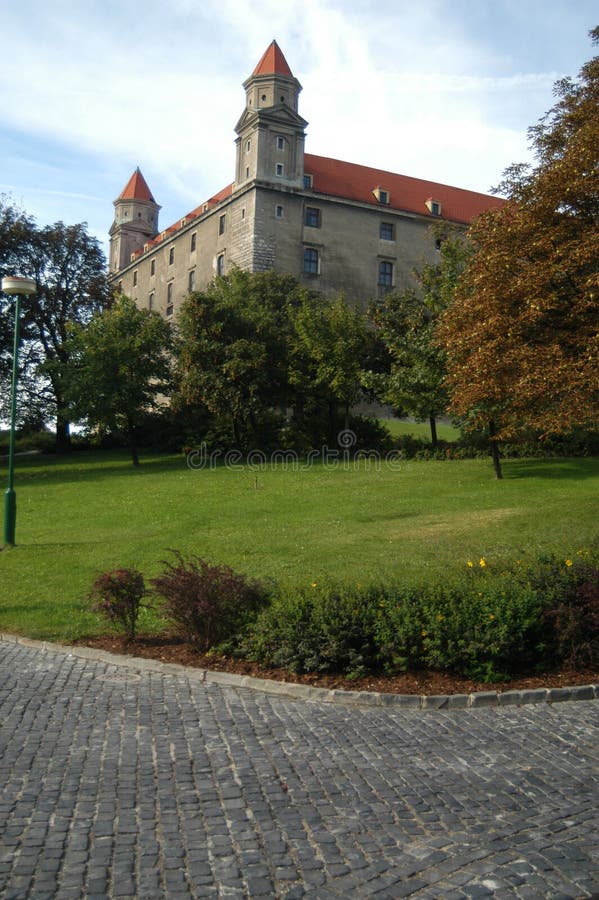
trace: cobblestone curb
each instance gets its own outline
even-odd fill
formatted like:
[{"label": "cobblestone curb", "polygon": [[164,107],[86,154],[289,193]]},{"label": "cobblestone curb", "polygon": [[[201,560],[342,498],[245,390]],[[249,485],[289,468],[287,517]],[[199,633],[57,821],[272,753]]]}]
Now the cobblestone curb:
[{"label": "cobblestone curb", "polygon": [[599,699],[599,684],[567,687],[512,690],[504,692],[484,691],[467,694],[437,695],[396,694],[321,688],[290,682],[283,682],[237,674],[184,666],[155,660],[116,654],[90,647],[66,645],[31,639],[8,633],[0,633],[0,643],[14,643],[31,648],[69,654],[73,657],[98,661],[140,672],[155,672],[161,674],[184,675],[192,680],[232,687],[244,687],[284,697],[354,706],[358,705],[402,708],[408,710],[432,711],[446,709],[463,709],[489,707],[500,707]]}]

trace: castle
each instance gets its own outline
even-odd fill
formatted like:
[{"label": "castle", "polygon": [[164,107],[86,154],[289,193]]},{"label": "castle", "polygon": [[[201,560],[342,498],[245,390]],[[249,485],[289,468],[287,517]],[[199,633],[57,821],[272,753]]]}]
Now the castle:
[{"label": "castle", "polygon": [[110,283],[135,300],[139,307],[153,309],[170,318],[192,290],[202,290],[215,276],[225,274],[233,266],[254,271],[274,270],[293,275],[302,283],[331,297],[341,291],[360,306],[390,290],[406,288],[411,282],[413,268],[435,260],[439,245],[430,226],[439,220],[465,228],[481,211],[504,203],[495,197],[304,152],[306,122],[297,111],[301,88],[276,41],[272,42],[243,86],[246,94],[245,108],[237,124],[235,181],[164,230],[158,229],[159,207],[139,168],[133,174],[115,202],[115,218],[110,231]]}]

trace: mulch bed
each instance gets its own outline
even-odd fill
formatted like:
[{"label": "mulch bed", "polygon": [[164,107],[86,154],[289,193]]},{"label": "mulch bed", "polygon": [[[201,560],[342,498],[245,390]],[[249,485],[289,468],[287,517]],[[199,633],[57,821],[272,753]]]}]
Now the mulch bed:
[{"label": "mulch bed", "polygon": [[502,692],[514,689],[561,687],[599,683],[599,671],[595,669],[576,670],[567,668],[549,672],[530,674],[523,673],[509,681],[494,683],[483,682],[432,670],[407,672],[391,676],[383,675],[373,675],[358,679],[349,679],[343,676],[328,674],[308,674],[300,675],[278,668],[268,669],[254,663],[218,655],[198,653],[193,647],[176,636],[139,636],[132,642],[127,642],[123,636],[109,635],[85,639],[76,643],[115,653],[215,671],[221,671],[286,682],[304,684],[317,687],[399,694],[446,694],[469,693],[480,691],[495,691]]}]

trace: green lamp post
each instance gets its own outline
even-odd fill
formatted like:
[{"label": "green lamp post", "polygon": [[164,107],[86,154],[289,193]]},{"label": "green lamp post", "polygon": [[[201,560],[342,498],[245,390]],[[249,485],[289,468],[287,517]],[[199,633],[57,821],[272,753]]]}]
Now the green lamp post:
[{"label": "green lamp post", "polygon": [[16,495],[14,489],[14,453],[16,422],[16,400],[19,344],[20,306],[21,296],[34,294],[36,290],[36,282],[32,279],[16,276],[2,278],[1,286],[2,292],[15,298],[14,342],[11,393],[11,409],[8,464],[8,485],[5,495],[4,540],[5,546],[13,546],[15,542],[16,514]]}]

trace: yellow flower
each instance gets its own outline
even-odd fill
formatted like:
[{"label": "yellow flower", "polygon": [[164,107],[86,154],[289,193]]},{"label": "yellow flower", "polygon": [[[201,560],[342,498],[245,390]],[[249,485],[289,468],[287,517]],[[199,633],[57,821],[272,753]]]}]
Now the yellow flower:
[{"label": "yellow flower", "polygon": [[317,582],[312,582],[311,585],[312,588],[316,588],[317,586]]},{"label": "yellow flower", "polygon": [[567,567],[571,567],[573,564],[571,559],[567,559],[565,562],[565,564]]},{"label": "yellow flower", "polygon": [[427,636],[427,632],[426,631],[422,631],[421,634],[422,637],[426,637]]},{"label": "yellow flower", "polygon": [[471,568],[474,566],[474,563],[470,560],[467,561],[467,565],[470,569]]},{"label": "yellow flower", "polygon": [[490,620],[494,620],[495,619],[495,615],[491,613],[490,615],[489,613],[489,618]]},{"label": "yellow flower", "polygon": [[437,617],[437,618],[439,622],[443,621],[444,618],[443,615],[439,614]]},{"label": "yellow flower", "polygon": [[482,568],[486,567],[486,561],[484,557],[482,557],[479,561],[479,566]]}]

